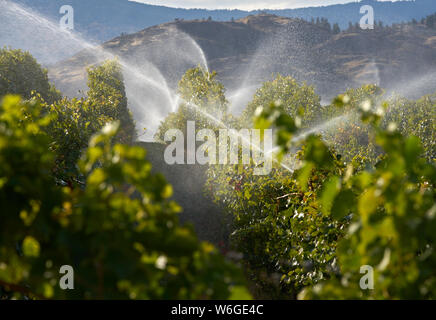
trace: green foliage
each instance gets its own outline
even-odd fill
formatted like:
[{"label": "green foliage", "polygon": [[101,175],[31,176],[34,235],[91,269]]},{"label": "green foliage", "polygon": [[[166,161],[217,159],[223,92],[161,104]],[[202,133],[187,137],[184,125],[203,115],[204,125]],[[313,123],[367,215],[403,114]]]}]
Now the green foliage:
[{"label": "green foliage", "polygon": [[243,126],[248,128],[252,126],[254,116],[258,108],[264,108],[268,106],[273,102],[278,102],[280,109],[284,113],[293,117],[294,118],[304,115],[304,119],[302,119],[302,127],[306,127],[318,118],[321,109],[320,102],[320,97],[315,94],[314,88],[305,84],[299,84],[296,80],[289,76],[282,76],[278,74],[274,80],[264,83],[261,88],[257,90],[252,101],[251,101],[243,112],[241,119]]},{"label": "green foliage", "polygon": [[213,113],[219,113],[224,114],[227,110],[227,102],[224,95],[225,91],[224,86],[216,80],[216,72],[211,73],[205,70],[201,66],[188,70],[179,82],[179,93],[181,98],[190,103],[192,103],[198,106],[206,108]]},{"label": "green foliage", "polygon": [[204,128],[215,129],[222,127],[219,122],[226,121],[227,116],[228,102],[225,97],[225,88],[216,78],[216,72],[210,73],[200,66],[187,70],[178,85],[178,93],[181,101],[177,111],[169,114],[161,123],[155,136],[156,140],[160,141],[164,141],[165,132],[171,129],[179,129],[186,134],[186,129],[187,121],[195,121],[197,130]]},{"label": "green foliage", "polygon": [[297,180],[297,175],[276,167],[269,176],[254,176],[252,167],[244,167],[242,171],[237,167],[223,172],[216,170],[209,180],[210,190],[216,199],[233,217],[233,231],[231,239],[236,250],[243,253],[243,259],[249,279],[255,282],[261,297],[276,298],[292,298],[305,286],[314,284],[328,276],[336,267],[335,251],[336,241],[341,235],[342,222],[337,222],[322,213],[317,202],[317,193],[327,173],[319,171],[311,174],[310,185],[304,192]]},{"label": "green foliage", "polygon": [[[257,109],[254,121],[257,128],[264,129],[270,127],[275,128],[276,144],[280,147],[279,160],[299,169],[291,173],[284,170],[277,165],[269,176],[253,176],[252,166],[212,167],[209,171],[208,189],[234,218],[232,239],[236,249],[242,252],[248,276],[261,291],[260,297],[277,298],[296,297],[296,293],[303,288],[299,298],[374,298],[378,299],[409,298],[434,298],[435,258],[433,251],[435,223],[435,166],[425,161],[434,159],[434,96],[427,96],[415,102],[397,98],[382,102],[382,89],[372,85],[349,91],[335,99],[333,104],[324,110],[324,118],[342,117],[332,130],[323,130],[322,136],[308,135],[301,144],[293,139],[299,128],[301,114],[294,118],[272,97]],[[364,291],[359,288],[360,268],[364,265],[372,265],[376,270],[375,290]],[[293,162],[288,154],[289,151],[297,152]],[[423,140],[425,148],[421,147],[420,139],[410,134],[416,134]]]},{"label": "green foliage", "polygon": [[136,139],[136,134],[135,125],[131,114],[127,106],[127,101],[121,68],[117,61],[108,60],[101,65],[88,69],[88,84],[89,90],[87,94],[89,100],[96,112],[112,119],[120,121],[120,131],[116,139],[121,143],[130,144]]},{"label": "green foliage", "polygon": [[77,99],[69,100],[63,97],[63,99],[51,105],[44,105],[43,108],[49,113],[56,116],[56,121],[51,121],[46,130],[52,139],[50,146],[51,150],[55,152],[56,156],[54,169],[54,174],[58,180],[58,183],[65,184],[72,186],[78,183],[82,184],[83,177],[81,177],[77,166],[77,162],[83,152],[87,147],[91,136],[100,130],[105,124],[116,120],[100,112],[100,111],[90,99]]},{"label": "green foliage", "polygon": [[[340,269],[332,279],[301,291],[300,298],[347,299],[365,298],[386,299],[401,299],[434,298],[436,275],[436,257],[433,246],[435,239],[435,197],[436,168],[422,157],[423,151],[419,138],[413,136],[403,137],[392,124],[386,131],[381,125],[381,115],[378,110],[372,111],[371,105],[363,108],[359,111],[362,121],[368,122],[375,133],[375,141],[384,151],[382,158],[372,170],[365,170],[352,174],[355,169],[350,163],[346,170],[329,178],[322,189],[319,203],[325,215],[330,216],[337,222],[346,217],[353,217],[344,238],[339,242],[337,254]],[[305,161],[302,170],[318,168],[327,164],[328,149],[321,140],[310,136],[306,143]],[[367,264],[375,269],[373,290],[361,290],[360,285],[360,268]],[[353,101],[345,95],[336,99],[336,104],[349,109]],[[318,156],[306,151],[315,146]]]},{"label": "green foliage", "polygon": [[57,116],[57,121],[50,124],[43,129],[53,138],[50,147],[56,154],[55,165],[53,169],[59,183],[71,185],[82,182],[76,164],[83,150],[87,147],[90,137],[98,131],[107,123],[113,121],[120,121],[121,127],[115,140],[122,143],[132,143],[136,138],[135,125],[127,106],[127,100],[120,65],[115,61],[106,61],[101,65],[88,69],[88,85],[89,89],[87,98],[69,100],[62,97],[48,82],[47,73],[28,52],[23,52],[19,50],[13,50],[1,49],[0,54],[0,96],[6,94],[19,94],[25,98],[43,102],[43,111]]},{"label": "green foliage", "polygon": [[314,165],[321,164],[317,170],[304,166],[310,170],[289,171],[276,163],[270,175],[258,176],[253,174],[254,165],[220,166],[211,166],[208,172],[209,177],[207,186],[215,201],[220,203],[233,219],[231,240],[236,250],[243,253],[243,259],[249,279],[255,282],[259,297],[276,298],[295,298],[297,293],[306,286],[315,284],[327,277],[337,268],[335,256],[336,240],[341,237],[343,226],[346,221],[336,221],[322,212],[317,198],[323,181],[333,173],[343,172],[343,166],[327,148],[319,149],[321,141],[314,139],[297,154],[295,158],[282,157],[292,147],[288,141],[299,127],[291,116],[282,112],[281,104],[273,103],[266,108],[258,109],[255,123],[257,128],[264,129],[271,125],[275,128],[277,144],[285,148],[281,158],[282,164],[298,167],[302,165],[300,159],[305,155],[306,161],[312,161]]},{"label": "green foliage", "polygon": [[375,85],[367,85],[360,88],[347,90],[343,95],[337,97],[332,104],[324,108],[323,117],[324,122],[330,119],[334,119],[332,127],[327,129],[322,132],[323,139],[342,156],[345,161],[361,161],[374,164],[381,153],[381,149],[376,147],[371,127],[366,122],[361,120],[360,111],[368,112],[373,108],[378,107],[380,112],[385,112],[381,107],[383,90]]},{"label": "green foliage", "polygon": [[46,102],[51,103],[61,98],[61,94],[48,81],[47,70],[42,68],[40,64],[33,58],[29,52],[24,52],[20,50],[16,50],[4,48],[0,50],[0,97],[9,94],[17,94],[26,99],[30,99],[32,95],[32,91],[37,91]]},{"label": "green foliage", "polygon": [[387,129],[391,123],[395,123],[401,133],[406,136],[413,135],[419,137],[423,144],[424,150],[423,155],[430,161],[436,158],[436,135],[436,100],[435,95],[425,96],[415,102],[398,96],[393,96],[388,101],[383,101],[384,90],[374,85],[367,85],[360,88],[347,90],[345,94],[341,95],[330,105],[325,108],[323,118],[326,123],[330,119],[334,119],[331,128],[326,128],[322,133],[323,139],[347,161],[361,161],[374,165],[383,153],[382,148],[375,142],[375,134],[368,122],[374,115],[383,117],[380,127]]},{"label": "green foliage", "polygon": [[[114,140],[121,143],[131,144],[136,137],[135,125],[130,112],[127,107],[127,101],[120,66],[116,61],[107,61],[101,65],[88,69],[88,83],[89,89],[87,98],[69,100],[64,98],[50,105],[44,104],[45,111],[57,116],[57,121],[51,122],[46,131],[52,138],[51,148],[57,155],[56,159],[55,174],[59,182],[67,184],[71,186],[75,184],[84,184],[78,170],[77,162],[84,149],[88,146],[89,139],[107,123],[114,121],[120,121],[120,128]],[[35,100],[40,100],[39,96],[35,96]]]},{"label": "green foliage", "polygon": [[[179,207],[168,199],[172,194],[171,188],[160,175],[152,174],[150,163],[145,160],[145,149],[112,142],[118,131],[118,124],[106,125],[101,132],[93,136],[79,163],[80,172],[85,178],[85,185],[81,188],[59,187],[50,173],[55,164],[55,156],[50,150],[51,138],[43,130],[55,120],[55,113],[43,114],[43,109],[37,102],[21,103],[18,97],[6,96],[0,108],[0,237],[0,284],[7,297],[56,298],[82,299],[87,298],[156,299],[169,298],[186,299],[213,298],[222,299],[230,297],[233,292],[246,295],[238,276],[238,270],[222,258],[210,244],[199,242],[190,227],[181,226],[178,222],[177,214]],[[61,290],[58,285],[60,265],[70,265],[74,267],[76,284],[74,290]]]},{"label": "green foliage", "polygon": [[422,144],[424,157],[429,161],[435,161],[436,157],[436,94],[428,95],[416,101],[412,101],[401,97],[393,97],[388,103],[386,114],[383,120],[382,126],[387,129],[390,123],[395,123],[400,133],[406,136],[411,135],[418,137]]},{"label": "green foliage", "polygon": [[[342,194],[347,194],[347,209],[355,213],[344,240],[339,244],[338,257],[342,272],[329,282],[302,293],[302,297],[308,297],[350,299],[368,298],[377,299],[433,299],[435,295],[435,287],[436,275],[435,271],[436,261],[433,245],[435,241],[435,195],[436,167],[421,158],[422,148],[418,138],[413,136],[405,138],[396,131],[388,131],[378,130],[377,141],[387,153],[384,158],[372,172],[365,171],[343,180],[340,193],[334,200],[345,201],[337,198]],[[359,271],[364,264],[374,267],[374,290],[361,290],[359,285],[362,275]]]}]

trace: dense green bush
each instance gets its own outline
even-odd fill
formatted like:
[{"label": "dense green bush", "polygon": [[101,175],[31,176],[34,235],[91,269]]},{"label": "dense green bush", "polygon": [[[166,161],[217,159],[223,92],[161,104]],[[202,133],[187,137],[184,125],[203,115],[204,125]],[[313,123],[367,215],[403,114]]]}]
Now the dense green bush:
[{"label": "dense green bush", "polygon": [[267,106],[272,102],[280,102],[280,109],[285,113],[294,117],[305,115],[302,123],[302,127],[307,127],[320,117],[321,108],[319,96],[315,94],[314,88],[305,84],[299,84],[296,80],[289,76],[282,76],[279,74],[271,81],[265,82],[256,92],[252,101],[248,104],[241,117],[242,125],[247,128],[251,128],[253,124],[253,120],[256,110],[259,108]]},{"label": "dense green bush", "polygon": [[322,182],[330,173],[322,170],[312,174],[310,187],[304,190],[300,187],[295,175],[282,168],[276,166],[269,176],[255,176],[251,166],[237,166],[232,170],[215,169],[209,171],[209,190],[233,219],[231,240],[236,250],[243,254],[243,259],[249,279],[255,283],[256,293],[259,297],[276,298],[292,298],[305,286],[314,284],[328,275],[336,266],[335,253],[336,241],[341,235],[344,222],[337,222],[322,213],[317,202],[317,194]]},{"label": "dense green bush", "polygon": [[89,103],[97,114],[115,120],[120,121],[120,131],[116,139],[121,143],[130,144],[136,140],[136,130],[132,115],[127,106],[127,100],[121,67],[118,62],[109,60],[98,66],[88,69],[88,84],[89,90],[87,93]]},{"label": "dense green bush", "polygon": [[382,128],[387,128],[390,123],[395,123],[398,127],[399,132],[406,136],[413,135],[420,139],[423,147],[423,154],[427,160],[431,162],[436,160],[436,93],[431,95],[427,95],[415,101],[399,97],[391,98],[388,102],[388,107],[382,123]]},{"label": "dense green bush", "polygon": [[323,121],[331,124],[331,126],[327,126],[320,132],[324,140],[341,155],[345,161],[354,161],[374,164],[381,153],[381,149],[376,147],[370,126],[361,121],[359,112],[362,108],[365,109],[372,106],[381,107],[382,98],[384,93],[382,89],[375,85],[367,85],[359,88],[347,90],[342,96],[346,98],[347,103],[340,109],[333,103],[323,108]]},{"label": "dense green bush", "polygon": [[0,97],[6,94],[20,94],[23,98],[28,99],[32,96],[32,91],[37,91],[46,102],[51,103],[61,98],[61,94],[48,81],[47,70],[42,68],[40,64],[33,58],[29,52],[24,52],[19,49],[15,50],[4,48],[0,50]]},{"label": "dense green bush", "polygon": [[[183,299],[206,298],[228,299],[234,293],[240,297],[245,292],[238,277],[240,271],[223,259],[210,244],[199,242],[190,228],[179,225],[177,215],[179,207],[168,199],[173,191],[161,175],[151,174],[151,167],[142,148],[113,143],[118,130],[118,124],[106,125],[101,132],[93,136],[79,163],[80,173],[86,178],[83,188],[59,187],[51,175],[55,162],[55,156],[50,150],[51,137],[43,130],[56,120],[55,113],[43,114],[43,108],[36,102],[22,103],[18,97],[6,96],[0,108],[0,225],[0,285],[3,297],[86,298],[125,298],[148,299],[172,298]],[[58,285],[60,265],[70,265],[74,267],[76,284],[74,290],[61,290]]]},{"label": "dense green bush", "polygon": [[[385,91],[375,85],[367,85],[360,88],[347,90],[342,97],[346,97],[347,102],[342,108],[338,108],[334,103],[323,108],[323,121],[328,124],[321,131],[324,140],[342,156],[345,161],[362,161],[374,165],[377,161],[379,156],[383,154],[383,149],[375,142],[375,134],[370,125],[361,120],[360,111],[370,111],[384,115],[380,126],[386,130],[390,123],[396,123],[400,132],[405,136],[412,135],[419,137],[423,144],[425,157],[430,161],[436,158],[436,102],[435,95],[425,96],[415,102],[398,96],[393,96],[384,101]],[[385,103],[386,108],[382,109]]]},{"label": "dense green bush", "polygon": [[205,128],[216,130],[222,126],[221,121],[226,122],[228,103],[225,97],[225,88],[216,78],[216,72],[209,73],[200,66],[188,70],[179,82],[178,87],[178,93],[180,101],[177,111],[170,113],[161,123],[155,135],[157,141],[164,141],[165,132],[171,129],[179,129],[186,135],[186,129],[187,121],[195,121],[197,130]]},{"label": "dense green bush", "polygon": [[[311,186],[307,190],[301,187],[295,173],[289,169],[299,165],[300,152],[296,156],[281,158],[284,167],[276,162],[271,174],[257,177],[253,172],[255,165],[213,166],[209,168],[207,190],[233,219],[231,240],[236,250],[242,253],[245,266],[249,279],[255,283],[256,293],[259,297],[276,298],[295,298],[299,290],[306,286],[311,285],[328,276],[336,266],[335,251],[336,241],[341,235],[344,222],[336,222],[322,214],[317,205],[317,192],[325,178],[334,172],[343,170],[343,165],[335,158],[335,170],[319,170],[311,174]],[[279,76],[274,81],[265,83],[256,93],[254,98],[235,125],[239,128],[252,128],[255,114],[271,103],[276,103],[271,115],[279,117],[274,121],[266,117],[256,122],[260,129],[266,129],[269,125],[273,125],[278,141],[287,142],[290,135],[284,133],[281,127],[303,128],[304,131],[319,115],[320,110],[319,97],[315,95],[313,88],[299,84],[292,78]],[[290,115],[299,117],[299,121],[293,121]]]},{"label": "dense green bush", "polygon": [[[107,123],[114,121],[120,121],[120,128],[114,141],[130,145],[136,138],[135,125],[130,112],[127,107],[127,100],[120,65],[115,61],[107,61],[102,64],[88,69],[88,84],[89,90],[86,98],[70,100],[66,98],[61,99],[52,104],[45,103],[43,106],[46,112],[57,115],[57,121],[50,123],[46,130],[53,140],[51,147],[57,155],[56,160],[55,173],[59,181],[71,185],[83,183],[78,172],[77,162],[83,151],[87,146],[91,136],[97,132]],[[40,96],[34,96],[35,100],[40,100]]]},{"label": "dense green bush", "polygon": [[[299,298],[341,298],[405,299],[434,298],[434,284],[436,280],[436,256],[434,252],[436,199],[435,185],[436,181],[436,167],[423,157],[423,149],[418,138],[414,136],[404,137],[398,131],[396,125],[390,124],[386,130],[381,127],[381,113],[370,106],[359,111],[362,121],[368,123],[374,132],[376,142],[383,150],[383,155],[375,167],[353,173],[355,169],[351,163],[344,172],[332,176],[323,183],[318,202],[323,213],[337,221],[347,218],[351,219],[344,238],[339,242],[337,254],[339,268],[329,280],[302,291]],[[305,173],[320,168],[335,168],[334,162],[329,154],[328,147],[318,138],[311,136],[306,142],[304,161],[299,173],[300,186],[311,185],[310,176]],[[366,290],[360,286],[360,281],[363,276],[360,272],[362,266],[371,266],[374,270],[374,287],[370,290]],[[337,105],[349,107],[350,98],[345,95],[336,100]],[[269,111],[261,113],[260,117],[266,118],[272,113]],[[294,129],[284,128],[289,133],[293,133]],[[280,146],[286,149],[286,142]],[[382,105],[387,109],[388,103]],[[307,152],[312,149],[316,152]]]},{"label": "dense green bush", "polygon": [[[371,85],[348,91],[322,110],[322,118],[328,122],[335,118],[332,126],[319,126],[320,135],[300,135],[299,122],[306,120],[304,114],[291,113],[281,105],[273,102],[283,100],[278,96],[258,109],[254,124],[261,129],[275,127],[276,142],[281,148],[279,160],[297,171],[290,173],[277,164],[269,176],[254,176],[252,166],[212,166],[209,170],[208,190],[233,218],[233,245],[242,253],[249,278],[255,282],[262,297],[294,297],[300,289],[315,287],[315,291],[307,291],[299,297],[348,298],[430,298],[432,293],[434,258],[430,231],[435,230],[433,222],[424,217],[432,214],[434,199],[434,166],[425,161],[434,159],[434,101],[430,95],[415,102],[399,98],[383,101],[383,90]],[[403,252],[399,246],[385,248],[391,237],[387,230],[375,223],[369,224],[361,232],[359,238],[372,233],[366,249],[357,239],[347,243],[349,228],[356,228],[359,222],[358,214],[380,202],[374,214],[374,221],[381,220],[386,210],[395,215],[401,202],[404,207],[399,215],[410,215],[405,221],[395,220],[396,236],[405,231],[404,239],[424,238]],[[378,279],[378,291],[363,292],[359,289],[360,265],[371,264],[375,267],[382,261],[385,251],[390,253],[396,267],[407,255],[406,263],[400,268],[386,271]],[[372,183],[375,188],[384,178],[390,186],[375,198],[361,200]],[[330,278],[343,280],[328,282],[323,295],[319,294],[318,283]],[[419,138],[402,138],[400,132],[409,137],[415,134],[424,142],[424,148],[419,147]],[[352,271],[349,262],[352,250],[357,250]],[[409,277],[400,274],[402,269],[412,277],[401,285],[401,279]],[[349,288],[339,288],[349,280],[353,282]],[[384,276],[399,281],[394,285],[395,280],[383,280]],[[421,257],[428,259],[420,266]],[[295,114],[301,119],[295,121]],[[339,253],[335,252],[339,243]],[[389,132],[395,128],[395,134]],[[295,136],[304,138],[295,140]],[[290,150],[294,155],[287,155]]]}]

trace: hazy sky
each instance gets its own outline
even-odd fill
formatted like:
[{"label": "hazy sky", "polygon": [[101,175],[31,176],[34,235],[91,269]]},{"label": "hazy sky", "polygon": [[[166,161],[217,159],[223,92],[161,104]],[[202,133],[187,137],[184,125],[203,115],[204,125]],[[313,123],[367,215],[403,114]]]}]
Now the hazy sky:
[{"label": "hazy sky", "polygon": [[[293,8],[313,6],[328,5],[342,3],[359,2],[355,0],[129,0],[132,1],[141,2],[151,4],[168,6],[172,7],[191,8],[223,9],[225,8],[232,9],[250,10],[259,9],[274,9]],[[381,1],[390,1],[388,0],[378,0]]]}]

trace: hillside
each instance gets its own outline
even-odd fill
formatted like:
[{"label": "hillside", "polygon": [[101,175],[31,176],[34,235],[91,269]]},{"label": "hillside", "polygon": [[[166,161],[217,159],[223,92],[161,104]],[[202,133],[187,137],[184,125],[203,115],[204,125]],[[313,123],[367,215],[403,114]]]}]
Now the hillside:
[{"label": "hillside", "polygon": [[[233,22],[199,21],[181,21],[168,23],[148,28],[136,33],[115,38],[103,44],[102,48],[143,69],[145,74],[153,78],[157,77],[148,66],[152,63],[160,72],[170,89],[174,89],[179,79],[186,69],[203,62],[205,58],[211,70],[216,70],[228,90],[228,95],[235,104],[234,109],[239,112],[261,81],[270,79],[272,73],[278,72],[291,75],[297,79],[315,85],[317,92],[327,99],[349,87],[354,87],[366,83],[377,83],[385,88],[398,91],[409,96],[417,96],[429,90],[425,85],[431,85],[432,73],[436,66],[436,30],[420,24],[407,24],[390,27],[378,27],[374,30],[351,29],[337,34],[319,26],[302,20],[263,14],[244,18]],[[85,66],[96,62],[95,52],[82,51],[81,53],[52,67],[50,71],[51,77],[62,91],[71,96],[77,95],[78,90],[86,90],[85,81]],[[414,86],[419,81],[420,91],[415,91]],[[407,84],[408,92],[403,91],[403,84]]]},{"label": "hillside", "polygon": [[[60,19],[59,8],[63,5],[72,5],[75,11],[75,17],[76,31],[80,32],[88,39],[100,41],[106,41],[124,33],[132,33],[148,27],[172,21],[177,18],[187,20],[212,18],[217,21],[229,21],[233,18],[239,19],[251,14],[259,14],[261,11],[222,10],[184,9],[150,5],[123,0],[12,0],[31,8],[56,22]],[[319,7],[312,7],[296,9],[276,10],[264,10],[268,13],[286,17],[301,18],[308,20],[319,17],[327,18],[331,23],[338,23],[342,28],[346,28],[349,21],[354,23],[360,20],[359,8],[365,3],[371,4],[374,8],[376,15],[376,20],[380,20],[388,25],[414,19],[418,20],[432,12],[436,12],[436,2],[432,0],[400,1],[392,2],[388,1],[378,2],[371,0],[365,0],[360,3],[352,3]]]}]

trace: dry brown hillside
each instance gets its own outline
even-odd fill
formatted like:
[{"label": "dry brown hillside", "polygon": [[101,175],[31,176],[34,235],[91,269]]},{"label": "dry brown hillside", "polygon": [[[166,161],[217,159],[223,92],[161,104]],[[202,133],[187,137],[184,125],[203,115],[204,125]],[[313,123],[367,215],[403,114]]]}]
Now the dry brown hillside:
[{"label": "dry brown hillside", "polygon": [[[433,75],[436,65],[436,30],[419,24],[407,24],[390,27],[377,27],[373,30],[350,29],[337,34],[311,23],[298,19],[285,18],[266,14],[261,14],[230,22],[220,22],[199,20],[189,21],[177,21],[152,27],[133,34],[121,36],[103,44],[103,49],[116,54],[133,65],[144,67],[151,77],[156,77],[156,71],[150,71],[150,61],[166,79],[170,88],[174,88],[178,80],[186,69],[201,62],[201,49],[210,68],[216,70],[230,92],[244,87],[255,88],[262,81],[270,79],[272,73],[288,74],[314,85],[323,98],[327,98],[349,87],[354,87],[367,82],[377,83],[386,88],[395,90],[410,96],[433,91],[436,81]],[[96,57],[85,51],[50,68],[50,75],[62,91],[70,96],[77,95],[78,89],[85,90],[85,66],[96,62]]]}]

